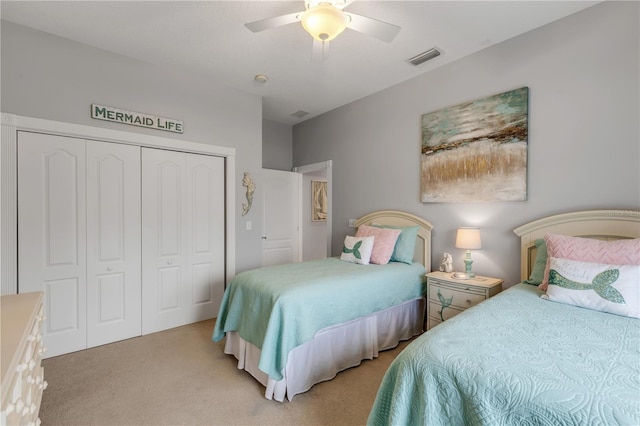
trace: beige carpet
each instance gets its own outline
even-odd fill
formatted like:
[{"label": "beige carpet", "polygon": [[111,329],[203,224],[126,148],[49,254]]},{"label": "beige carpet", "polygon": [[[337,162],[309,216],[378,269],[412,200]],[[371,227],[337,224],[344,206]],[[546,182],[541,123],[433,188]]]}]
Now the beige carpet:
[{"label": "beige carpet", "polygon": [[223,354],[223,342],[214,343],[210,340],[214,322],[210,320],[149,335],[44,360],[45,378],[49,384],[44,393],[40,414],[43,425],[287,425],[360,425],[365,424],[379,385],[388,365],[408,343],[404,341],[395,349],[379,353],[379,358],[342,372],[333,380],[315,385],[310,391],[296,396],[292,402],[281,403],[264,399],[264,388],[247,373],[237,369],[235,357]]}]

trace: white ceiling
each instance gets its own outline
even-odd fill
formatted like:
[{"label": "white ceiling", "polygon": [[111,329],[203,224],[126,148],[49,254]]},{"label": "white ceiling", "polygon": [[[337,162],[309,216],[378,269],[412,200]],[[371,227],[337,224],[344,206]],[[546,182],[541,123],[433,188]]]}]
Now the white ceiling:
[{"label": "white ceiling", "polygon": [[[2,19],[37,29],[116,53],[162,66],[176,67],[187,72],[202,73],[213,80],[263,97],[263,118],[281,123],[294,124],[412,78],[435,68],[593,5],[600,1],[372,1],[368,0],[354,1],[344,10],[402,26],[401,31],[392,43],[387,43],[348,29],[331,42],[327,58],[321,62],[311,60],[312,40],[299,23],[252,34],[243,23],[304,10],[304,1],[4,1],[0,3]],[[443,52],[440,57],[418,66],[409,65],[406,60],[433,47]],[[263,85],[253,80],[256,73],[269,76]],[[300,110],[310,114],[301,119],[290,116]]]}]

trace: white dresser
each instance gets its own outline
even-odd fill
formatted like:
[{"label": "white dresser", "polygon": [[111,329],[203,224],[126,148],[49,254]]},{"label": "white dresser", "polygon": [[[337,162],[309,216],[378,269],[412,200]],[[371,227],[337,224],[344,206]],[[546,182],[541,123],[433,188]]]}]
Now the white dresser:
[{"label": "white dresser", "polygon": [[451,273],[439,272],[427,273],[427,293],[428,311],[427,330],[467,309],[493,296],[501,291],[503,280],[495,278],[477,276],[471,279],[457,279],[453,278]]},{"label": "white dresser", "polygon": [[40,425],[39,411],[43,390],[47,387],[47,383],[44,379],[44,371],[41,362],[44,351],[41,326],[44,319],[42,291],[15,295],[1,296],[1,400],[0,425]]}]

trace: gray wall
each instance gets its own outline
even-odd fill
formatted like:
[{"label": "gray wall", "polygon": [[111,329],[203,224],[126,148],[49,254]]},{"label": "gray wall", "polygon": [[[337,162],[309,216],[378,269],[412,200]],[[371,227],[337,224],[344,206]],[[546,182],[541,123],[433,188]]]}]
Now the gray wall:
[{"label": "gray wall", "polygon": [[[512,229],[542,216],[584,209],[640,209],[639,54],[639,2],[604,2],[583,11],[439,68],[416,78],[294,126],[294,166],[333,159],[333,254],[339,253],[344,236],[355,231],[347,227],[348,220],[379,209],[399,209],[424,217],[434,225],[432,263],[437,269],[443,252],[453,253],[455,270],[463,270],[463,250],[454,248],[455,231],[458,226],[481,226],[483,249],[473,254],[475,273],[504,278],[506,287],[519,281],[519,242]],[[420,119],[422,114],[467,101],[517,88],[530,87],[529,104],[528,196],[527,202],[471,203],[420,203]]]},{"label": "gray wall", "polygon": [[[151,65],[7,22],[1,21],[1,112],[58,121],[160,136],[214,145],[236,148],[236,271],[261,266],[261,209],[255,207],[262,204],[261,191],[256,191],[252,210],[240,221],[245,190],[241,185],[243,171],[249,171],[258,182],[262,165],[262,105],[260,97],[217,85],[205,76],[183,73]],[[185,131],[181,135],[90,119],[90,105],[93,103],[183,120]],[[247,219],[253,222],[253,231],[244,230]]]},{"label": "gray wall", "polygon": [[293,165],[292,142],[293,144],[292,125],[280,123],[268,120],[263,120],[262,125],[262,165],[264,168],[288,171],[292,170]]}]

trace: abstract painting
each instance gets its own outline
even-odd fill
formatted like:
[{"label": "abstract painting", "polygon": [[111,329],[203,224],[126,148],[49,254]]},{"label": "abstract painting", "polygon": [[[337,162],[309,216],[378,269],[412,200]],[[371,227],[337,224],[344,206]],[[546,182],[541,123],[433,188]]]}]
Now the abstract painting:
[{"label": "abstract painting", "polygon": [[450,107],[422,115],[421,188],[421,202],[479,202],[502,201],[525,201],[527,194],[528,97],[528,86]]}]

